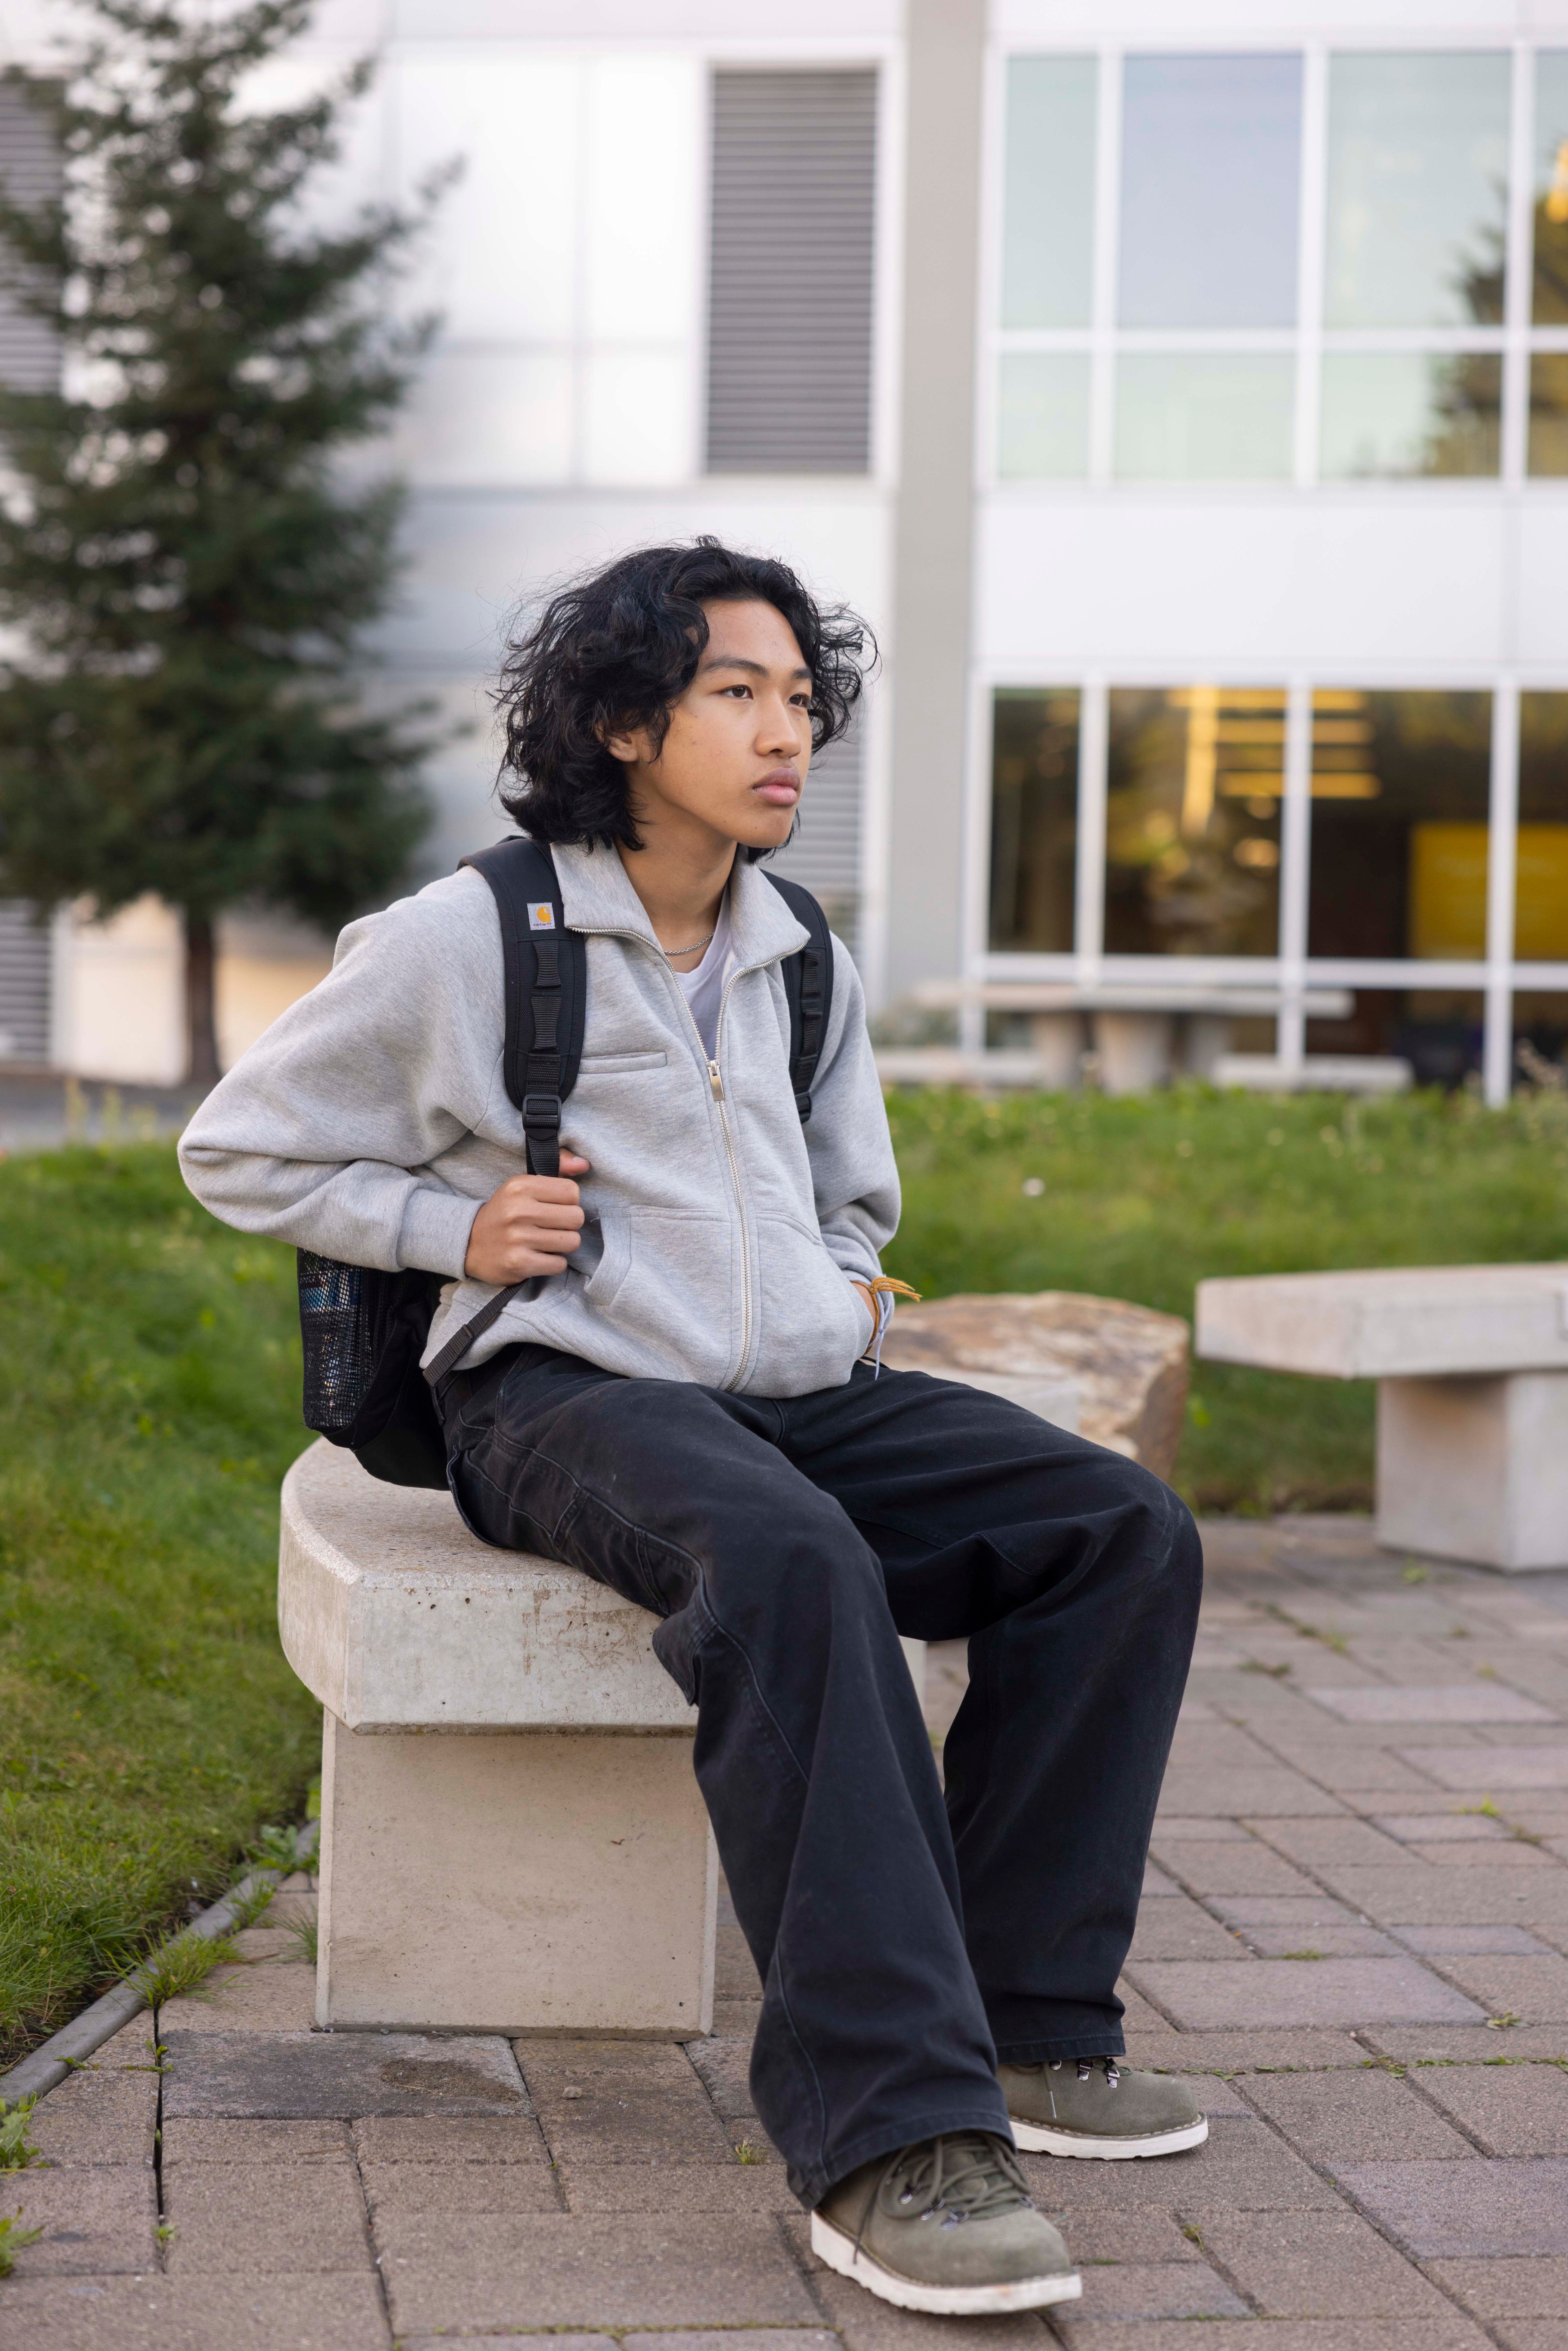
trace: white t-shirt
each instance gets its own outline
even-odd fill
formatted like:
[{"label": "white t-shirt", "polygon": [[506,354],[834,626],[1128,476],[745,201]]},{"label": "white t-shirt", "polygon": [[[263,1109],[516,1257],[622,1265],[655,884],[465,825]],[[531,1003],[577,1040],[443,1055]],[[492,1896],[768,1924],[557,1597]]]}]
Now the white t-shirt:
[{"label": "white t-shirt", "polygon": [[716,1033],[724,988],[736,963],[727,891],[721,908],[716,929],[698,966],[689,971],[674,974],[691,1009],[709,1061],[716,1059]]}]

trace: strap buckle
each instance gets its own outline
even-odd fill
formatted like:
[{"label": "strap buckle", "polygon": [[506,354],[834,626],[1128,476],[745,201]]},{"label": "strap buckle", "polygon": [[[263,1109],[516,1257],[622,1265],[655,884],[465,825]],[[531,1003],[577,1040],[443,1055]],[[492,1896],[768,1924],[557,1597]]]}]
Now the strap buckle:
[{"label": "strap buckle", "polygon": [[559,1131],[561,1120],[561,1098],[554,1093],[525,1093],[521,1107],[521,1114],[525,1128],[540,1127]]}]

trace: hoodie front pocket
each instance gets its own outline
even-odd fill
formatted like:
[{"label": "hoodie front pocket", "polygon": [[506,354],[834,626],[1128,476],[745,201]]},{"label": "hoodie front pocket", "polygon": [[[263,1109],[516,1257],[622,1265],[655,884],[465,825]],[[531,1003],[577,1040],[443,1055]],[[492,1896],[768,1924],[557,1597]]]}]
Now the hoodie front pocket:
[{"label": "hoodie front pocket", "polygon": [[586,1304],[654,1361],[650,1376],[668,1376],[712,1385],[723,1384],[735,1350],[737,1272],[732,1232],[722,1219],[695,1211],[646,1209],[603,1217],[604,1252],[583,1293]]},{"label": "hoodie front pocket", "polygon": [[800,1395],[846,1381],[862,1347],[865,1322],[849,1280],[830,1255],[820,1235],[788,1218],[768,1216],[758,1220],[760,1322],[756,1355],[747,1387],[767,1395]]}]

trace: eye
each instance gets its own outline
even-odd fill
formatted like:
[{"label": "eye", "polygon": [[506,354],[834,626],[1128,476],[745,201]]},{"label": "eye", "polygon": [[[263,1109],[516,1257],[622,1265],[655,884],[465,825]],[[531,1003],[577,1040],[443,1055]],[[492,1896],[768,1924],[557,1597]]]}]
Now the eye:
[{"label": "eye", "polygon": [[734,695],[750,699],[751,689],[746,684],[737,684],[721,690],[721,695]]}]

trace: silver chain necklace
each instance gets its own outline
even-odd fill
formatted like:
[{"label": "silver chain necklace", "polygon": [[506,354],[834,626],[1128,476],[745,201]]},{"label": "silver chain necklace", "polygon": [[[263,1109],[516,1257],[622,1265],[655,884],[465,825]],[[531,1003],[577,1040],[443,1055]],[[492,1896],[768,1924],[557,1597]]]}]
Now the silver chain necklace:
[{"label": "silver chain necklace", "polygon": [[661,950],[666,960],[672,960],[706,947],[716,935],[716,924],[715,928],[703,939],[690,946],[675,949]]}]

